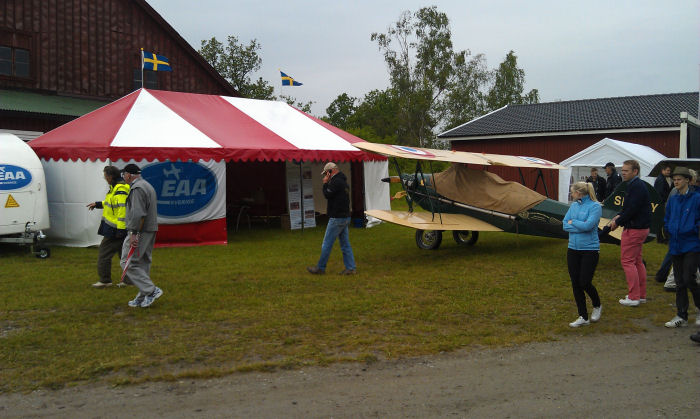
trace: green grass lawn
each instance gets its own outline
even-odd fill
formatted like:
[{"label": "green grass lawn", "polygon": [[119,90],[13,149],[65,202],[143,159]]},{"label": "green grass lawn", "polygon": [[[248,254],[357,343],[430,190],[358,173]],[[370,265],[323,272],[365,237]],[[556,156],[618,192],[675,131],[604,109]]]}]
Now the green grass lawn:
[{"label": "green grass lawn", "polygon": [[[41,387],[55,388],[88,381],[102,381],[119,384],[190,377],[211,377],[238,371],[267,370],[351,360],[365,361],[435,353],[459,349],[557,339],[574,334],[624,333],[641,330],[639,319],[648,317],[659,326],[674,315],[673,297],[649,277],[649,303],[636,309],[622,307],[616,301],[627,293],[617,246],[603,245],[595,280],[604,305],[601,323],[574,330],[567,325],[577,317],[565,264],[566,241],[498,233],[483,233],[474,248],[459,247],[447,232],[438,251],[421,251],[415,245],[414,230],[386,224],[369,229],[351,229],[351,239],[360,274],[350,277],[335,275],[343,269],[341,254],[336,244],[325,276],[312,276],[304,269],[318,260],[324,227],[293,232],[276,229],[244,230],[229,236],[229,245],[156,249],[153,254],[152,279],[165,293],[150,309],[131,309],[126,304],[137,292],[134,287],[95,289],[97,248],[53,247],[50,259],[36,259],[24,247],[0,246],[0,391],[25,391]],[[645,245],[645,257],[653,275],[664,255],[665,247],[652,243]],[[113,277],[118,278],[118,264],[114,260]]]}]

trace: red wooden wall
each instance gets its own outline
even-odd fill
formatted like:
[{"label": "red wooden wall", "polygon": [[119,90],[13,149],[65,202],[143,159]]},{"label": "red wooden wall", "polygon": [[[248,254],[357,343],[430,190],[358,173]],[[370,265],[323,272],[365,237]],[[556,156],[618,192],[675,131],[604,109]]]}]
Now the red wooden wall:
[{"label": "red wooden wall", "polygon": [[134,69],[140,69],[140,49],[167,56],[174,71],[157,73],[159,89],[196,93],[236,95],[235,91],[205,65],[203,60],[192,54],[192,48],[143,0],[1,0],[0,5],[0,45],[29,49],[31,53],[31,77],[27,79],[0,76],[0,88],[23,88],[80,97],[116,99],[133,91]]}]

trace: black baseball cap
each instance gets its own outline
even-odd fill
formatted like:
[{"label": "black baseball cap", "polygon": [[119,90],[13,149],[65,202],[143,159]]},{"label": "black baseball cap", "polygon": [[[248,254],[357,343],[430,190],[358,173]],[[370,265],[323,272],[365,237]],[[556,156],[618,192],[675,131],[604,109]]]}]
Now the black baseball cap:
[{"label": "black baseball cap", "polygon": [[140,168],[137,165],[133,164],[128,164],[122,169],[121,173],[140,174],[141,172]]}]

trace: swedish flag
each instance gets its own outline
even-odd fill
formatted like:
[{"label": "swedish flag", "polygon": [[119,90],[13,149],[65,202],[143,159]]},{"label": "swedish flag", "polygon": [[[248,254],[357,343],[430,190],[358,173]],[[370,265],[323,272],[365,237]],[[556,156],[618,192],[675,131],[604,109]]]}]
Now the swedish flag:
[{"label": "swedish flag", "polygon": [[284,73],[284,72],[280,71],[282,83],[282,86],[299,86],[304,85],[301,83],[296,81],[291,77]]},{"label": "swedish flag", "polygon": [[167,57],[148,52],[142,50],[142,69],[146,70],[159,71],[172,71]]}]

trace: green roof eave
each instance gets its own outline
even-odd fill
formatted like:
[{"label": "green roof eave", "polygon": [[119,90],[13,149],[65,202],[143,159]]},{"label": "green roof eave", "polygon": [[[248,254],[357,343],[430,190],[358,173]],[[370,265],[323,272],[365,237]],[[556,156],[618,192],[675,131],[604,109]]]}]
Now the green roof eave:
[{"label": "green roof eave", "polygon": [[55,115],[62,115],[79,117],[108,104],[110,101],[102,101],[36,93],[6,90],[0,90],[0,110]]}]

